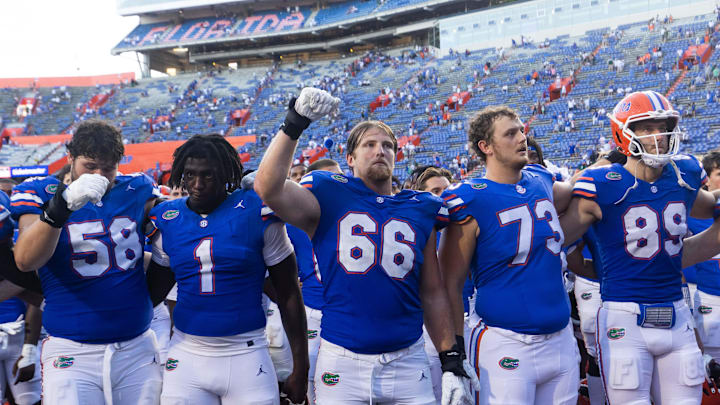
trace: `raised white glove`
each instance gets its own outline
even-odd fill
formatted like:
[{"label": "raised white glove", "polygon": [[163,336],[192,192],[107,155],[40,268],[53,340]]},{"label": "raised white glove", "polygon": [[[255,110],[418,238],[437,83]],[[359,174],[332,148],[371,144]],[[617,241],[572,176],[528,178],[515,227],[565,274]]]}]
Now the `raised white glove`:
[{"label": "raised white glove", "polygon": [[441,405],[463,405],[467,402],[470,403],[471,398],[468,394],[466,385],[465,384],[465,378],[456,375],[449,371],[442,374],[441,385],[442,392],[441,401]]},{"label": "raised white glove", "polygon": [[21,369],[31,365],[35,364],[38,358],[38,351],[36,345],[28,344],[24,344],[22,349],[21,356],[18,362],[18,369]]},{"label": "raised white glove", "polygon": [[294,109],[300,115],[314,121],[323,117],[338,109],[341,101],[339,98],[334,97],[329,93],[324,90],[308,87],[302,89],[301,93],[295,102]]},{"label": "raised white glove", "polygon": [[96,203],[100,201],[107,190],[110,181],[105,177],[99,174],[89,174],[87,173],[82,175],[68,186],[63,193],[63,197],[67,203],[68,210],[75,211],[85,206],[89,202]]}]

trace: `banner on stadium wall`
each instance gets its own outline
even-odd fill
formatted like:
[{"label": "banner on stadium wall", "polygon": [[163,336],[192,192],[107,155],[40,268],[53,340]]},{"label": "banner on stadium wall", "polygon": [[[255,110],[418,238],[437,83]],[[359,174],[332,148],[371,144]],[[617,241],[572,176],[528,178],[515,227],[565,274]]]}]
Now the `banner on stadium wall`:
[{"label": "banner on stadium wall", "polygon": [[10,177],[17,177],[40,176],[48,176],[48,166],[44,165],[37,165],[35,166],[28,166],[14,167],[10,167]]}]

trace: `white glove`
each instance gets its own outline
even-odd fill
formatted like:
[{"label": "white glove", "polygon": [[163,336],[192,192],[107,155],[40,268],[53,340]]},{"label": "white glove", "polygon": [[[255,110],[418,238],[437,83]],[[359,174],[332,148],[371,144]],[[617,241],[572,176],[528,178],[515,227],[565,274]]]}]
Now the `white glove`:
[{"label": "white glove", "polygon": [[254,186],[254,181],[257,173],[258,172],[254,171],[242,177],[241,184],[241,188],[244,190],[252,190]]},{"label": "white glove", "polygon": [[303,88],[299,96],[295,101],[294,108],[298,114],[307,118],[311,121],[315,121],[337,110],[341,101],[339,98],[334,97],[324,90],[308,87]]},{"label": "white glove", "polygon": [[441,387],[442,391],[441,402],[442,405],[464,405],[466,402],[471,404],[471,396],[470,396],[464,381],[465,378],[456,375],[448,371],[442,374]]},{"label": "white glove", "polygon": [[466,379],[466,387],[469,383],[468,389],[469,393],[469,398],[472,398],[472,391],[470,391],[470,388],[476,392],[480,392],[481,387],[478,376],[474,368],[472,367],[466,358],[463,362],[463,368],[469,377],[469,379]]},{"label": "white glove", "polygon": [[96,203],[100,201],[107,190],[110,181],[105,177],[99,174],[89,174],[87,173],[82,175],[68,186],[63,193],[63,197],[67,203],[68,210],[76,211],[89,202]]},{"label": "white glove", "polygon": [[38,358],[38,351],[36,345],[28,344],[24,344],[22,350],[21,357],[18,362],[18,369],[21,369],[31,365],[35,364]]}]

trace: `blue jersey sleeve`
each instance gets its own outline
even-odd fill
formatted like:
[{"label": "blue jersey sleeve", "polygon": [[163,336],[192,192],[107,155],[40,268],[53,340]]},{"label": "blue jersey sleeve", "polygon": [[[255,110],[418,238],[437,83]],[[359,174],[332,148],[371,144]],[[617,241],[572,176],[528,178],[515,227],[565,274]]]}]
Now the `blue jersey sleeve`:
[{"label": "blue jersey sleeve", "polygon": [[21,216],[27,214],[34,214],[38,215],[42,213],[42,206],[53,197],[60,181],[53,177],[42,178],[30,179],[14,187],[11,199],[11,211],[13,218],[17,219]]},{"label": "blue jersey sleeve", "polygon": [[472,188],[479,189],[483,183],[474,184],[466,183],[459,183],[459,184],[452,186],[443,192],[442,197],[448,212],[449,221],[456,222],[460,222],[465,221],[468,217],[472,216],[472,211],[469,207],[473,201],[474,193],[470,192]]}]

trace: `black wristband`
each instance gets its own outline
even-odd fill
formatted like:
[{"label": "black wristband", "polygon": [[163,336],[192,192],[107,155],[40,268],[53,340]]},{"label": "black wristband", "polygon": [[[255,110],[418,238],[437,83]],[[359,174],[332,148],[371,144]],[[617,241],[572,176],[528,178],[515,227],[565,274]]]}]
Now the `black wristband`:
[{"label": "black wristband", "polygon": [[309,119],[297,113],[294,107],[296,101],[296,97],[292,97],[288,105],[288,112],[284,122],[281,127],[281,130],[293,140],[297,140],[305,129],[307,129],[311,122]]},{"label": "black wristband", "polygon": [[456,342],[458,349],[461,353],[462,358],[464,361],[467,357],[465,347],[464,336],[460,335],[456,335]]},{"label": "black wristband", "polygon": [[67,203],[62,195],[66,187],[63,183],[59,183],[54,196],[43,205],[43,211],[40,216],[40,220],[56,228],[62,228],[72,212],[67,206]]},{"label": "black wristband", "polygon": [[458,348],[457,343],[449,350],[443,351],[439,353],[439,356],[441,364],[441,368],[443,372],[451,372],[457,376],[469,378],[463,367],[463,360],[461,351]]}]

